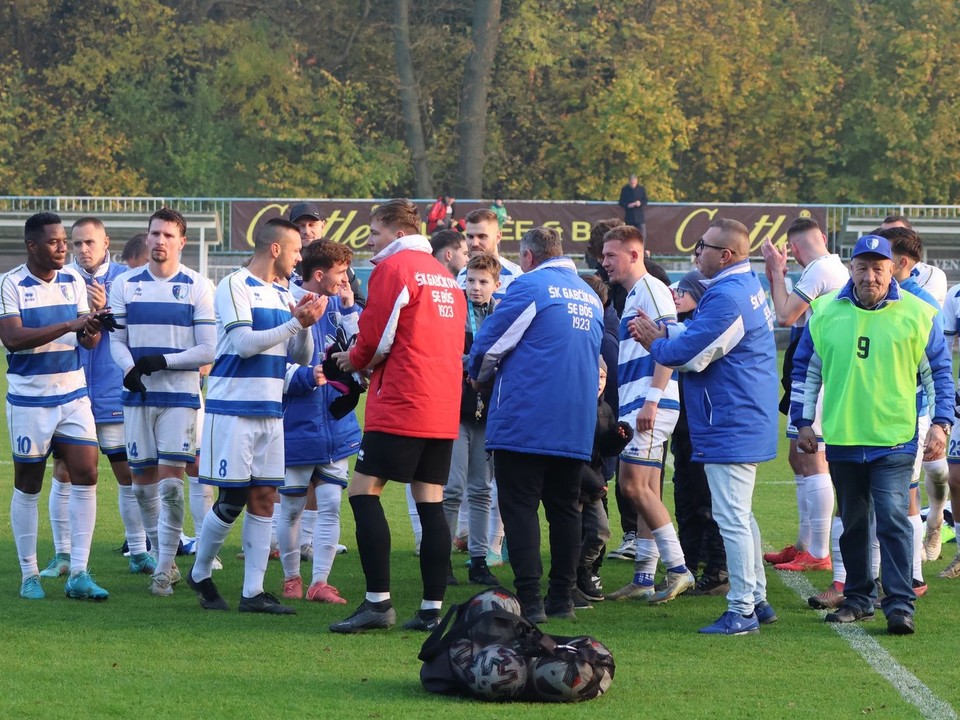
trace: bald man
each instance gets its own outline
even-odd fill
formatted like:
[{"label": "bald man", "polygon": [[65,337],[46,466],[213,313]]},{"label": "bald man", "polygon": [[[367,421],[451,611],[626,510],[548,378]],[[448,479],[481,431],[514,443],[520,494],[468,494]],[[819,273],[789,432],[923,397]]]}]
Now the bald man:
[{"label": "bald man", "polygon": [[738,221],[722,219],[714,221],[695,248],[697,267],[711,282],[699,305],[696,317],[683,325],[658,325],[641,312],[632,323],[631,334],[648,349],[654,362],[686,372],[684,402],[693,449],[692,461],[703,463],[712,496],[712,508],[726,549],[730,586],[727,611],[699,632],[707,634],[738,635],[759,633],[760,625],[774,623],[778,618],[767,600],[759,530],[751,508],[758,463],[775,458],[777,450],[777,384],[776,348],[773,333],[774,318],[756,274],[749,268],[749,230]]}]

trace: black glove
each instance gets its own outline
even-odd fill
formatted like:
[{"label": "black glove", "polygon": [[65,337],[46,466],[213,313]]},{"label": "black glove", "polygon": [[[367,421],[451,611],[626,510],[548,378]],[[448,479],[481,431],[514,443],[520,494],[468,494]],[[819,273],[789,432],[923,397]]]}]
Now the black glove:
[{"label": "black glove", "polygon": [[332,357],[333,353],[349,350],[355,342],[355,338],[348,338],[343,328],[338,326],[333,343],[327,348],[322,365],[323,372],[330,384],[339,390],[342,394],[330,403],[329,408],[332,416],[339,420],[355,409],[365,388],[356,380],[353,373],[342,371]]},{"label": "black glove", "polygon": [[338,420],[343,418],[357,407],[361,395],[364,391],[359,384],[353,383],[347,393],[339,396],[331,402],[328,408],[333,418]]},{"label": "black glove", "polygon": [[141,395],[141,399],[145,401],[146,399],[147,390],[141,379],[141,373],[135,365],[125,376],[123,380],[123,386],[132,393],[138,393]]},{"label": "black glove", "polygon": [[142,357],[137,361],[135,366],[137,371],[143,375],[149,375],[157,371],[162,370],[167,368],[167,362],[164,356],[158,354],[156,355],[147,355]]},{"label": "black glove", "polygon": [[100,322],[101,329],[107,332],[113,332],[118,329],[125,329],[126,325],[119,323],[112,312],[102,312],[95,315],[96,319]]}]

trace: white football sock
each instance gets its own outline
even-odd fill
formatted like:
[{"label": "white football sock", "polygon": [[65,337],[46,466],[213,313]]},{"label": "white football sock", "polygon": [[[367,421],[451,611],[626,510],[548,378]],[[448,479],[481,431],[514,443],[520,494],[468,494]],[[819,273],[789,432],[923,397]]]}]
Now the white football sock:
[{"label": "white football sock", "polygon": [[668,570],[679,566],[685,566],[685,561],[682,548],[679,542],[676,530],[671,522],[652,531],[659,553],[661,559]]},{"label": "white football sock", "polygon": [[321,483],[316,488],[316,496],[318,508],[313,537],[314,553],[311,584],[317,582],[327,582],[336,554],[336,547],[339,540],[340,530],[340,513],[343,490],[340,486],[332,483]]},{"label": "white football sock", "polygon": [[158,530],[158,524],[161,501],[160,500],[158,484],[138,484],[134,483],[132,487],[137,500],[143,526],[147,537],[150,541],[153,553],[157,554],[159,549]]},{"label": "white football sock", "polygon": [[840,548],[840,540],[843,530],[842,519],[838,516],[834,516],[832,521],[831,536],[831,551],[833,571],[833,582],[845,583],[846,576],[846,572]]},{"label": "white football sock", "polygon": [[96,518],[97,508],[96,502],[97,492],[97,485],[85,486],[73,485],[71,493],[69,503],[72,548],[70,560],[70,575],[87,570]]},{"label": "white football sock", "polygon": [[213,562],[230,532],[232,525],[224,522],[217,516],[215,512],[211,509],[207,514],[202,523],[202,532],[198,540],[195,560],[191,575],[195,581],[201,581],[211,577]]},{"label": "white football sock", "polygon": [[69,510],[69,501],[71,494],[71,483],[60,483],[56,478],[53,478],[48,501],[48,508],[55,553],[69,555],[71,551],[71,534]]},{"label": "white football sock", "polygon": [[834,507],[834,492],[829,472],[807,476],[804,480],[806,495],[807,521],[809,528],[809,543],[806,548],[808,552],[817,558],[827,557],[830,551],[830,530]]},{"label": "white football sock", "polygon": [[280,515],[277,526],[277,538],[280,554],[280,558],[285,578],[300,577],[300,544],[299,544],[301,519],[307,499],[306,495],[295,496],[281,494]]},{"label": "white football sock", "polygon": [[922,566],[922,543],[925,530],[923,522],[919,513],[908,517],[913,531],[913,579],[923,581]]},{"label": "white football sock", "polygon": [[[270,547],[272,548],[277,546],[278,542],[277,532],[281,510],[281,504],[279,500],[274,502],[272,515],[270,518],[271,524]],[[279,492],[276,496],[279,497]]]},{"label": "white football sock", "polygon": [[242,596],[248,598],[252,598],[264,592],[263,583],[268,564],[270,551],[272,522],[271,518],[257,516],[247,512],[244,518],[242,529],[242,538],[244,553],[244,575]]},{"label": "white football sock", "polygon": [[202,528],[204,518],[214,503],[213,490],[212,486],[200,483],[198,477],[188,477],[189,497],[190,510],[194,526],[194,536],[199,538]]},{"label": "white football sock", "polygon": [[132,485],[128,486],[118,485],[118,504],[120,516],[124,527],[125,537],[131,556],[146,553],[146,537],[138,504]]},{"label": "white football sock", "polygon": [[300,532],[300,537],[299,542],[300,546],[313,546],[314,531],[317,518],[317,510],[311,510],[305,509],[301,515]]},{"label": "white football sock", "polygon": [[420,545],[423,533],[418,511],[417,512],[416,503],[413,497],[411,487],[407,483],[405,491],[409,516],[414,536],[416,549],[419,550]]},{"label": "white football sock", "polygon": [[176,556],[180,541],[185,511],[183,492],[183,481],[179,478],[163,478],[158,484],[158,488],[161,504],[158,522],[158,538],[159,542],[157,570],[166,572],[172,569]]},{"label": "white football sock", "polygon": [[935,461],[923,462],[922,466],[925,474],[925,488],[928,496],[929,510],[926,522],[929,529],[938,529],[943,523],[943,511],[948,495],[948,478],[949,470],[945,457]]},{"label": "white football sock", "polygon": [[659,551],[656,543],[654,539],[637,537],[635,541],[635,554],[634,569],[635,573],[642,573],[652,575],[656,573],[657,563],[660,557]]},{"label": "white football sock", "polygon": [[806,484],[806,477],[800,474],[795,474],[794,478],[795,482],[798,513],[798,537],[796,547],[801,550],[807,550],[810,540],[810,533],[809,516],[807,503]]},{"label": "white football sock", "polygon": [[39,574],[37,555],[38,514],[39,494],[30,494],[14,489],[11,501],[10,519],[23,579]]},{"label": "white football sock", "polygon": [[504,532],[503,525],[499,507],[497,486],[495,480],[492,485],[490,510],[488,528],[488,536],[489,542],[488,547],[490,551],[498,554],[500,553]]}]

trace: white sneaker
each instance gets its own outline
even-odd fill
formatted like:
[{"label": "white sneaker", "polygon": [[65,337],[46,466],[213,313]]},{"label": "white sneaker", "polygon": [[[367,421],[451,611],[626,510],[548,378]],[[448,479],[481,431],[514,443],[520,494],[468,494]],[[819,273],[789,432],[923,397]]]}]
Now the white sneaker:
[{"label": "white sneaker", "polygon": [[939,578],[954,579],[960,577],[960,553],[959,551],[945,569],[938,574]]},{"label": "white sneaker", "polygon": [[221,559],[216,555],[212,562],[211,567],[213,571],[222,570],[223,566]]},{"label": "white sneaker", "polygon": [[661,604],[672,600],[681,594],[694,587],[696,583],[694,576],[689,570],[682,572],[666,572],[665,585],[662,590],[656,591],[649,600],[650,604]]},{"label": "white sneaker", "polygon": [[927,561],[934,561],[940,558],[942,549],[942,539],[940,527],[933,528],[927,527],[922,543],[923,553],[923,559]]},{"label": "white sneaker", "polygon": [[336,547],[336,554],[344,554],[348,552],[348,548],[345,545],[341,544],[337,544]]},{"label": "white sneaker", "polygon": [[174,594],[172,578],[170,573],[163,571],[159,571],[151,577],[151,582],[149,588],[152,595],[159,596],[170,596]]},{"label": "white sneaker", "polygon": [[636,550],[635,546],[636,540],[636,532],[630,531],[624,534],[622,542],[620,546],[607,554],[607,559],[630,560],[634,560],[636,556]]},{"label": "white sneaker", "polygon": [[312,562],[314,555],[314,549],[312,545],[313,544],[305,543],[300,546],[300,556],[301,562]]}]

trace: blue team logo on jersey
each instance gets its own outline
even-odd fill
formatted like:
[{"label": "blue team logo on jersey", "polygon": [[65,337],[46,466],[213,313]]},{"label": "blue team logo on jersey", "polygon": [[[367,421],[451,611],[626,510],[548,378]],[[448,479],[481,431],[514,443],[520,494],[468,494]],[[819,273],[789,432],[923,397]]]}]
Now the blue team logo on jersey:
[{"label": "blue team logo on jersey", "polygon": [[176,300],[182,300],[186,298],[187,294],[187,288],[183,285],[177,284],[172,287],[172,293]]},{"label": "blue team logo on jersey", "polygon": [[26,291],[23,296],[24,303],[30,303],[36,301],[36,294],[32,291]]},{"label": "blue team logo on jersey", "polygon": [[75,297],[73,291],[73,286],[66,284],[61,284],[60,289],[65,298],[69,302],[75,302]]}]

